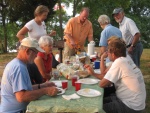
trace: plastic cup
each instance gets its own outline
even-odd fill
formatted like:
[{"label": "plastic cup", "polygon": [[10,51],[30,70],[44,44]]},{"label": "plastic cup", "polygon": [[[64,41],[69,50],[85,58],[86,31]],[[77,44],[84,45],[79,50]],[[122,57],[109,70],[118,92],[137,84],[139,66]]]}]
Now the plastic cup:
[{"label": "plastic cup", "polygon": [[96,57],[92,57],[92,61],[93,63],[96,59]]},{"label": "plastic cup", "polygon": [[95,61],[94,64],[95,69],[99,69],[100,67],[100,61]]},{"label": "plastic cup", "polygon": [[68,85],[68,80],[63,80],[62,83],[62,87],[63,89],[67,89]]},{"label": "plastic cup", "polygon": [[75,82],[77,81],[77,76],[73,76],[72,79],[72,86],[75,86]]},{"label": "plastic cup", "polygon": [[81,83],[79,82],[75,82],[75,90],[77,91],[81,89]]}]

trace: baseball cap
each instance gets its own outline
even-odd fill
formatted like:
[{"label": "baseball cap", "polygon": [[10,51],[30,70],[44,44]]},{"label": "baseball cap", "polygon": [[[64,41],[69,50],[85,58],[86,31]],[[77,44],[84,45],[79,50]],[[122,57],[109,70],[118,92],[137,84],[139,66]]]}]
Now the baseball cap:
[{"label": "baseball cap", "polygon": [[117,14],[122,11],[124,10],[121,8],[115,8],[113,11],[112,16],[115,14]]},{"label": "baseball cap", "polygon": [[28,38],[24,38],[21,42],[21,45],[27,47],[31,48],[35,48],[37,50],[41,52],[45,52],[44,51],[43,49],[39,47],[38,41],[29,37],[26,37]]}]

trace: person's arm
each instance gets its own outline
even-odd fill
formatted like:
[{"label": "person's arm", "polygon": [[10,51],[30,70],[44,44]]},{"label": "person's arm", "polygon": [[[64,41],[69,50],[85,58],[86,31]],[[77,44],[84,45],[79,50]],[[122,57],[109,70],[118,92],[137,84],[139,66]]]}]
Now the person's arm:
[{"label": "person's arm", "polygon": [[105,58],[109,56],[108,55],[107,52],[104,52],[101,56],[100,65],[100,69],[101,73],[107,74],[106,73],[107,69],[105,63]]},{"label": "person's arm", "polygon": [[25,27],[24,27],[16,34],[18,35],[16,35],[20,42],[24,37],[25,39],[25,36],[29,30]]},{"label": "person's arm", "polygon": [[36,90],[40,88],[43,88],[55,86],[56,88],[56,85],[52,82],[47,81],[44,83],[40,84],[32,85],[33,90]]},{"label": "person's arm", "polygon": [[108,80],[104,78],[100,81],[100,87],[104,88],[109,85],[113,83]]},{"label": "person's arm", "polygon": [[52,37],[56,35],[56,31],[52,30],[50,34],[47,35],[50,36]]},{"label": "person's arm", "polygon": [[89,36],[88,39],[89,43],[91,41],[93,41],[93,36]]},{"label": "person's arm", "polygon": [[140,38],[140,33],[136,33],[134,36],[133,40],[130,47],[129,46],[128,52],[131,53],[132,53],[133,50]]},{"label": "person's arm", "polygon": [[101,46],[100,49],[100,58],[101,56],[105,51],[106,53],[106,47],[105,46]]},{"label": "person's arm", "polygon": [[37,99],[42,96],[46,94],[50,96],[53,96],[57,94],[58,90],[56,87],[45,87],[47,88],[42,88],[37,90],[33,90],[29,91],[23,90],[15,93],[16,98],[18,102],[29,102]]},{"label": "person's arm", "polygon": [[94,41],[93,36],[93,30],[92,23],[89,24],[91,24],[90,27],[88,35],[88,41],[91,42],[89,41]]},{"label": "person's arm", "polygon": [[42,59],[40,56],[37,56],[34,61],[36,65],[37,66],[39,71],[43,78],[47,79],[48,80],[52,79],[51,78],[51,77],[50,73],[46,73],[46,71],[43,60]]},{"label": "person's arm", "polygon": [[76,46],[73,38],[71,35],[71,34],[65,33],[65,36],[70,40],[70,44],[72,48],[76,48],[74,47]]},{"label": "person's arm", "polygon": [[94,72],[94,71],[90,65],[87,64],[83,67],[86,68],[89,74],[96,77],[97,78],[101,80],[102,78],[103,80],[104,74],[98,74]]}]

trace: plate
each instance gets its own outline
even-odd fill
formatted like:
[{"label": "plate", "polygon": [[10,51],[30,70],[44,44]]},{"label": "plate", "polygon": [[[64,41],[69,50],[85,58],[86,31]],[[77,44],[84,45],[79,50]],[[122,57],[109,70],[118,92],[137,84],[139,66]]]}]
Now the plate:
[{"label": "plate", "polygon": [[61,81],[53,81],[51,82],[56,83],[54,84],[58,87],[62,87],[62,85]]},{"label": "plate", "polygon": [[65,93],[65,90],[61,88],[56,88],[61,92],[56,95],[61,95]]},{"label": "plate", "polygon": [[89,97],[96,97],[101,95],[101,92],[98,91],[93,89],[85,88],[86,89],[82,89],[78,91],[77,90],[77,94],[82,96]]},{"label": "plate", "polygon": [[85,78],[83,79],[79,79],[78,82],[81,82],[83,84],[96,84],[100,81],[97,79]]}]

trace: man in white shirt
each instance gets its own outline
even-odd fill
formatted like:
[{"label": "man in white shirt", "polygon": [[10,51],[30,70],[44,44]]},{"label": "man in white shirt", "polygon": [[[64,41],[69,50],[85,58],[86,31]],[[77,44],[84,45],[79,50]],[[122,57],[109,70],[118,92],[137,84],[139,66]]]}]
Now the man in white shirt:
[{"label": "man in white shirt", "polygon": [[124,12],[122,8],[115,8],[113,11],[112,15],[116,21],[118,24],[119,22],[119,29],[120,29],[122,33],[122,37],[125,42],[127,46],[126,46],[128,50],[129,55],[130,55],[134,62],[139,68],[140,66],[140,58],[142,54],[143,50],[143,46],[140,40],[140,32],[135,23],[132,19],[126,17]]},{"label": "man in white shirt", "polygon": [[131,63],[131,59],[130,61],[126,56],[126,45],[124,41],[118,38],[118,39],[111,41],[108,45],[108,56],[111,61],[113,61],[113,63],[111,67],[103,78],[100,83],[100,87],[104,88],[113,83],[114,83],[116,90],[116,95],[111,96],[104,98],[104,103],[103,108],[106,112],[107,113],[142,113],[142,112],[145,108],[145,104],[146,94],[145,85],[144,81],[143,76],[139,68],[136,67],[134,63]]}]

